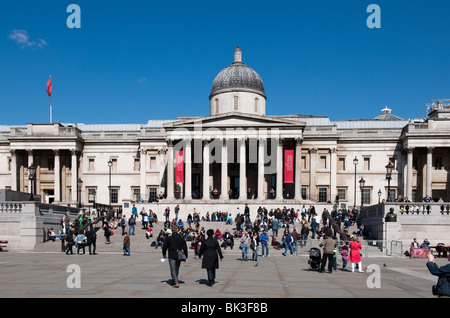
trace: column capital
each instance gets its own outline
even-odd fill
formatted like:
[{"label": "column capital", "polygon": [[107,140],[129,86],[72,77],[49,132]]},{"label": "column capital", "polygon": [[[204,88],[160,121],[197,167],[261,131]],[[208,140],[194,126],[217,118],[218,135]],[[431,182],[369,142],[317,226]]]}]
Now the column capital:
[{"label": "column capital", "polygon": [[173,139],[167,139],[166,141],[168,146],[171,147],[173,147]]},{"label": "column capital", "polygon": [[413,147],[406,147],[405,151],[408,153],[414,153],[412,152],[416,149]]},{"label": "column capital", "polygon": [[15,149],[10,149],[9,151],[12,156],[15,156],[17,154],[17,150]]},{"label": "column capital", "polygon": [[303,138],[302,137],[298,137],[296,138],[295,139],[296,145],[301,145],[303,140]]},{"label": "column capital", "polygon": [[427,153],[433,153],[435,147],[429,146],[427,148]]},{"label": "column capital", "polygon": [[332,154],[336,154],[337,152],[337,148],[336,147],[332,147],[331,149],[330,147],[330,153]]},{"label": "column capital", "polygon": [[53,152],[55,156],[59,156],[60,154],[60,149],[52,149],[52,153]]},{"label": "column capital", "polygon": [[313,154],[316,154],[318,152],[318,148],[309,148],[309,152]]},{"label": "column capital", "polygon": [[32,155],[33,155],[34,150],[32,149],[26,149],[26,151],[29,156]]},{"label": "column capital", "polygon": [[140,149],[140,154],[142,155],[146,155],[147,151],[147,149],[143,148]]}]

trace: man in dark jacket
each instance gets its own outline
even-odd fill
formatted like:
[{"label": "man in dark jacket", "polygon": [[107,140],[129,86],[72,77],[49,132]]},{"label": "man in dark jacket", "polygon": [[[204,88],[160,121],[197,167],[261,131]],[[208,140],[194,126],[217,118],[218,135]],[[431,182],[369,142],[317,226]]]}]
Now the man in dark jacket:
[{"label": "man in dark jacket", "polygon": [[[87,244],[89,248],[89,255],[96,255],[96,241],[97,237],[96,232],[97,230],[91,225],[89,229],[86,233]],[[93,247],[93,250],[90,248]]]},{"label": "man in dark jacket", "polygon": [[428,261],[426,265],[430,272],[432,274],[439,277],[437,284],[434,289],[434,294],[440,298],[450,298],[450,264],[440,267],[438,267],[434,260],[434,257],[430,251],[428,254]]},{"label": "man in dark jacket", "polygon": [[[164,242],[162,252],[164,260],[168,251],[168,258],[173,285],[174,289],[179,287],[178,275],[179,273],[179,268],[182,261],[187,262],[188,256],[188,251],[186,242],[184,238],[180,236],[177,232],[177,228],[175,226],[172,231],[171,229],[166,230],[166,234],[167,236]],[[179,260],[179,251],[183,252],[185,256],[184,260]]]}]

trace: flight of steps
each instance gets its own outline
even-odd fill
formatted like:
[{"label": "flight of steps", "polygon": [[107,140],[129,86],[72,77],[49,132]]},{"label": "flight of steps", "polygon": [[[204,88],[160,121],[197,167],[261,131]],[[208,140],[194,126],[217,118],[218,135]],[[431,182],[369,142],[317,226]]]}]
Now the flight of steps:
[{"label": "flight of steps", "polygon": [[[145,232],[141,225],[141,219],[139,218],[135,227],[135,235],[130,235],[131,243],[131,253],[154,253],[161,254],[161,247],[156,248],[151,246],[151,243],[155,241],[160,231],[163,230],[163,222],[159,221],[157,224],[153,224],[153,237],[146,239]],[[122,246],[123,242],[122,229],[118,228],[113,230],[114,234],[110,238],[111,244],[105,244],[106,240],[102,228],[97,231],[97,253],[123,253]],[[224,233],[226,228],[232,234],[235,229],[235,223],[230,225],[224,222],[210,221],[204,221],[199,224],[207,231],[208,229],[219,230]],[[37,244],[34,250],[36,252],[62,252],[61,241],[49,241]],[[322,240],[312,239],[310,234],[307,243],[303,248],[298,245],[298,251],[294,255],[309,255],[308,251],[312,247],[318,247]],[[226,252],[228,254],[242,255],[239,249],[239,241],[235,238],[233,251],[227,247]],[[270,246],[269,254],[272,256],[281,255],[285,249],[277,250]],[[357,231],[357,226],[354,225],[349,228],[349,233],[353,233],[353,231]],[[284,229],[280,228],[278,231],[278,240],[280,240]],[[301,228],[300,222],[295,222],[294,225],[299,232]],[[270,240],[272,237],[272,231],[270,229],[268,233]],[[194,256],[194,249],[189,249],[189,253]],[[188,249],[192,243],[188,241]],[[85,249],[87,255],[88,253],[88,246]],[[259,255],[261,255],[261,246],[259,249]],[[77,249],[72,247],[75,254]],[[130,228],[126,225],[126,232]],[[249,257],[251,257],[251,251],[249,251]]]}]

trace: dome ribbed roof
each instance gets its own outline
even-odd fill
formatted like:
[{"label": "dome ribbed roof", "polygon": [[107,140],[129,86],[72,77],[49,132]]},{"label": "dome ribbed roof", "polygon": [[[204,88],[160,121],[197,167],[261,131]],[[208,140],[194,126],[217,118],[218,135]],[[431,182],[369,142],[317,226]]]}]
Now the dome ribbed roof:
[{"label": "dome ribbed roof", "polygon": [[260,76],[250,67],[244,64],[241,60],[241,51],[238,46],[235,52],[235,61],[229,66],[223,69],[216,77],[213,82],[210,97],[221,93],[233,91],[245,91],[259,94],[266,98],[263,82]]}]

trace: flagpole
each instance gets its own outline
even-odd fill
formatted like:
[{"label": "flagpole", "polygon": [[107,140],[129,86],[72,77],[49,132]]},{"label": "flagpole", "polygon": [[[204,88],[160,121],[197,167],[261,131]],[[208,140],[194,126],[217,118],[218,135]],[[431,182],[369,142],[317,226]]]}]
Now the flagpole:
[{"label": "flagpole", "polygon": [[[52,123],[52,104],[51,97],[52,93],[51,91],[49,95],[50,101],[50,123]],[[51,74],[50,76],[50,82],[51,80]]]},{"label": "flagpole", "polygon": [[50,123],[52,123],[52,108],[51,95],[49,96],[50,98]]}]

